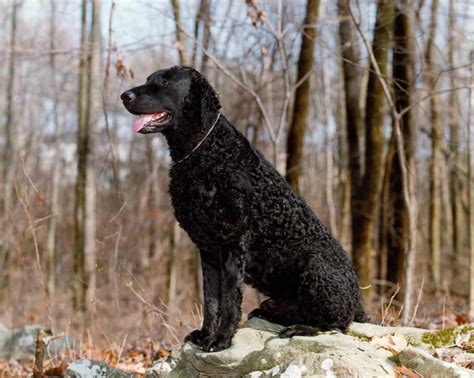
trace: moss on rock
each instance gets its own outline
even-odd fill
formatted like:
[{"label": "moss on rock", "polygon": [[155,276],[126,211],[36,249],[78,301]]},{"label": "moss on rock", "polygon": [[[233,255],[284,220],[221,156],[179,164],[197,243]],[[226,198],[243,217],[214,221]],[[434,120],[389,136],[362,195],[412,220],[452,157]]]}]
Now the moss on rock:
[{"label": "moss on rock", "polygon": [[[435,348],[439,348],[445,346],[452,345],[456,343],[456,337],[463,334],[470,333],[474,330],[474,326],[471,325],[467,326],[454,327],[427,333],[422,336],[422,342],[430,345]],[[472,340],[472,334],[471,337]]]},{"label": "moss on rock", "polygon": [[366,341],[370,341],[371,339],[371,337],[368,337],[368,336],[361,333],[360,333],[350,330],[347,334],[360,340]]}]

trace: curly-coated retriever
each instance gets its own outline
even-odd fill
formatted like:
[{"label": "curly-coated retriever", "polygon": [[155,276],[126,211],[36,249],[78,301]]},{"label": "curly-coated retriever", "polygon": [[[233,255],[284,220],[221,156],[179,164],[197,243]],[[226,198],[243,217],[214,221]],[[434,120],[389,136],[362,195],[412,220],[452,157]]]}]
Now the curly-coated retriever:
[{"label": "curly-coated retriever", "polygon": [[257,316],[287,326],[280,336],[307,335],[319,331],[338,329],[344,331],[353,320],[364,321],[365,315],[359,300],[358,280],[346,253],[305,202],[272,166],[220,112],[220,102],[213,88],[201,74],[192,68],[179,66],[154,72],[148,77],[146,83],[122,93],[121,98],[127,110],[136,116],[132,131],[144,134],[162,132],[167,139],[172,160],[169,190],[177,219],[200,250],[204,287],[204,319],[202,329],[193,331],[185,338],[207,351],[217,351],[229,347],[241,317],[242,286],[245,281],[269,297],[249,316]]}]

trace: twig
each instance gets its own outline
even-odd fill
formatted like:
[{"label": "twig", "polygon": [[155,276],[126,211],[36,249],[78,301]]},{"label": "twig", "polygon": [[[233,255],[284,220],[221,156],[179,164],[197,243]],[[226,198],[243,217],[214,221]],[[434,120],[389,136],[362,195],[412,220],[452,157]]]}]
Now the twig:
[{"label": "twig", "polygon": [[423,277],[420,289],[419,289],[416,303],[414,309],[413,313],[409,326],[412,326],[416,316],[421,299],[423,291],[424,285],[424,277]]},{"label": "twig", "polygon": [[19,154],[20,158],[22,164],[21,164],[23,172],[28,181],[31,185],[36,194],[38,194],[40,193],[38,189],[30,177],[26,170],[25,165],[24,159],[23,155]]},{"label": "twig", "polygon": [[387,306],[383,312],[382,320],[381,321],[380,325],[385,325],[385,319],[389,309],[390,309],[391,306],[394,299],[399,292],[400,291],[400,287],[397,283],[397,287],[395,291],[392,295]]},{"label": "twig", "polygon": [[119,352],[117,358],[117,363],[119,363],[120,359],[124,349],[124,347],[128,337],[128,333],[126,333],[122,343],[120,347]]},{"label": "twig", "polygon": [[35,255],[37,266],[38,271],[40,276],[40,283],[43,290],[43,294],[45,299],[45,303],[46,311],[48,318],[52,321],[51,317],[50,308],[50,299],[48,293],[46,284],[44,280],[44,275],[41,263],[39,248],[34,225],[34,222],[30,213],[27,205],[22,197],[19,192],[17,184],[15,182],[15,192],[19,201],[21,204],[27,217],[33,240]]}]

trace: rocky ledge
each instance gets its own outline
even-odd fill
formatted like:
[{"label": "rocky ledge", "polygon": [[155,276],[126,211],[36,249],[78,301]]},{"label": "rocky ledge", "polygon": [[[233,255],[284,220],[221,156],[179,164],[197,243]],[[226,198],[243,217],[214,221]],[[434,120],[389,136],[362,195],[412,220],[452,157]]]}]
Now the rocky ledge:
[{"label": "rocky ledge", "polygon": [[[389,377],[405,376],[414,377],[422,376],[463,377],[474,377],[474,371],[464,367],[474,367],[474,341],[474,326],[463,326],[443,331],[431,332],[423,329],[400,327],[384,327],[371,324],[362,324],[354,323],[348,333],[326,332],[313,337],[296,337],[285,339],[278,338],[277,334],[281,326],[254,318],[243,325],[237,332],[229,349],[213,353],[206,353],[189,343],[173,350],[171,356],[147,370],[147,377],[166,377],[243,376],[255,378],[260,377],[315,377],[366,376]],[[98,362],[83,360],[70,365],[66,375],[70,377],[89,377],[93,369],[95,373],[103,372],[105,376],[127,376],[124,372],[113,370],[106,374],[107,368]]]}]

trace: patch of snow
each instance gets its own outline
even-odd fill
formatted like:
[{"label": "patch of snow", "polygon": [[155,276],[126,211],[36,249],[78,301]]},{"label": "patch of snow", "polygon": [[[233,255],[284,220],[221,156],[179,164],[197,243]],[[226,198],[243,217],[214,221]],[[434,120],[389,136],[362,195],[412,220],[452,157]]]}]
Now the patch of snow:
[{"label": "patch of snow", "polygon": [[271,369],[270,372],[273,375],[271,376],[276,376],[280,371],[280,367],[277,365]]},{"label": "patch of snow", "polygon": [[301,378],[303,373],[307,372],[307,367],[303,365],[303,366],[300,367],[296,365],[291,365],[291,363],[281,375],[280,377],[285,378]]},{"label": "patch of snow", "polygon": [[277,359],[281,358],[281,354],[282,353],[278,352],[276,354],[276,359]]},{"label": "patch of snow", "polygon": [[100,377],[107,377],[107,366],[102,366],[98,364],[94,364],[88,359],[81,360],[75,361],[68,366],[67,370],[72,372],[76,374],[79,378]]},{"label": "patch of snow", "polygon": [[262,358],[260,362],[262,363],[260,364],[267,364],[267,360],[264,358]]},{"label": "patch of snow", "polygon": [[336,376],[333,370],[332,369],[334,365],[334,363],[332,359],[328,358],[328,359],[323,360],[321,364],[321,368],[326,372],[326,378],[335,378]]},{"label": "patch of snow", "polygon": [[91,366],[92,364],[90,360],[85,359],[81,360],[75,361],[68,366],[67,370],[68,370],[76,374],[80,377],[88,377],[92,376]]},{"label": "patch of snow", "polygon": [[322,361],[321,368],[324,370],[331,370],[333,366],[333,360],[329,358]]},{"label": "patch of snow", "polygon": [[260,378],[258,377],[262,376],[263,373],[260,371],[252,371],[254,372],[250,372],[249,375],[250,378]]},{"label": "patch of snow", "polygon": [[164,374],[165,373],[169,373],[173,370],[172,369],[171,365],[167,362],[165,360],[154,365],[152,369],[151,370],[155,371],[155,372]]}]

